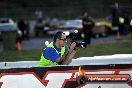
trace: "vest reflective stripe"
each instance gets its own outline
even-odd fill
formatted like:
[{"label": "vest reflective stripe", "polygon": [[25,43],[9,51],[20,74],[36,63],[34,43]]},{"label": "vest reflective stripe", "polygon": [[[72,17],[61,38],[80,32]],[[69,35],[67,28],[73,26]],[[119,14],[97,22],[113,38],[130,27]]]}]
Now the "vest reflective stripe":
[{"label": "vest reflective stripe", "polygon": [[[39,64],[37,65],[40,66],[46,66],[53,65],[57,65],[57,63],[56,62],[52,62],[52,61],[45,58],[44,59],[43,51],[41,57]],[[53,42],[52,42],[46,47],[51,47],[52,48],[59,54],[61,54],[61,58],[64,54],[65,52],[65,46],[61,48],[61,52],[58,52],[54,47]]]}]

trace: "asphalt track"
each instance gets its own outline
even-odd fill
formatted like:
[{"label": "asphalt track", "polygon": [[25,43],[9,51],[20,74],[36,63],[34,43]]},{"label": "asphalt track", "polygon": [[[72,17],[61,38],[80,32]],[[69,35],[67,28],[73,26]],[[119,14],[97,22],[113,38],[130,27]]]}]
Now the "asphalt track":
[{"label": "asphalt track", "polygon": [[[41,37],[37,38],[31,38],[28,40],[23,40],[21,44],[22,51],[23,50],[37,49],[43,49],[45,46],[45,41],[52,41],[52,37],[50,38]],[[116,35],[111,35],[113,36],[110,36],[103,38],[103,41],[104,43],[117,42],[116,37]],[[100,39],[98,38],[94,39],[96,38],[92,38],[91,40],[91,44],[100,44]],[[123,35],[122,37],[121,35],[121,41],[122,41],[128,38],[128,36],[127,35]],[[3,45],[1,40],[0,42],[0,52],[4,51],[3,50]]]},{"label": "asphalt track", "polygon": [[[51,41],[54,39],[52,38],[31,38],[33,39],[23,41],[22,44],[22,49],[24,50],[37,49],[43,49],[41,48],[45,47],[45,41]],[[117,36],[108,36],[110,37],[103,38],[104,43],[117,42],[116,37]],[[96,39],[92,38],[91,40],[91,44],[100,44],[100,39]],[[127,39],[128,36],[122,36],[122,39],[120,40],[124,40]]]}]

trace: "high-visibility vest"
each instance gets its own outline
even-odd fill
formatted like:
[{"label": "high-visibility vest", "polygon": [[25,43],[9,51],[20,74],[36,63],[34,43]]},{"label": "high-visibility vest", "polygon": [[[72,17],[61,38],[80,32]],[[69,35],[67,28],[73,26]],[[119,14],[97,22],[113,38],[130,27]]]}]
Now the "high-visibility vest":
[{"label": "high-visibility vest", "polygon": [[[47,58],[44,57],[43,52],[42,53],[41,58],[39,64],[38,62],[38,66],[44,66],[57,65],[57,62],[53,62]],[[46,47],[50,47],[53,48],[56,52],[57,53],[61,55],[61,57],[64,55],[65,51],[65,46],[61,48],[61,52],[58,52],[54,47],[53,42],[52,42]]]}]

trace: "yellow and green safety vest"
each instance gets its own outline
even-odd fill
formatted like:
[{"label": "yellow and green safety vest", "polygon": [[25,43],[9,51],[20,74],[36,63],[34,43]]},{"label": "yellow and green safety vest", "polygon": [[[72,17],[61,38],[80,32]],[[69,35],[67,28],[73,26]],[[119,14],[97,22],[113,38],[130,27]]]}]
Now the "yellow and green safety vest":
[{"label": "yellow and green safety vest", "polygon": [[[57,62],[52,62],[52,61],[45,58],[43,54],[43,51],[41,57],[41,58],[38,64],[38,66],[44,66],[57,65]],[[61,52],[58,52],[54,47],[53,42],[52,42],[46,47],[51,47],[52,48],[59,54],[61,54],[61,58],[64,54],[65,52],[65,46],[61,48]]]}]

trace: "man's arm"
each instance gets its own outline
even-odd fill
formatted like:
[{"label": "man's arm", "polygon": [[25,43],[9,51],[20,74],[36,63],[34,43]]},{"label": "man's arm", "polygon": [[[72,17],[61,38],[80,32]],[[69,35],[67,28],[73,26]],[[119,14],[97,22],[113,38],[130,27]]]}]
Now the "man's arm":
[{"label": "man's arm", "polygon": [[70,47],[69,51],[66,53],[61,57],[56,60],[57,63],[63,61],[62,64],[67,64],[68,65],[69,64],[71,60],[74,56],[76,52],[76,50],[74,50],[74,49],[76,45],[76,44],[77,43],[73,42]]},{"label": "man's arm", "polygon": [[68,53],[64,60],[62,64],[68,65],[70,63],[76,52],[76,50],[74,50],[70,53]]},{"label": "man's arm", "polygon": [[69,52],[65,53],[62,57],[60,55],[60,57],[56,59],[57,64],[58,63],[64,60],[68,53]]}]

